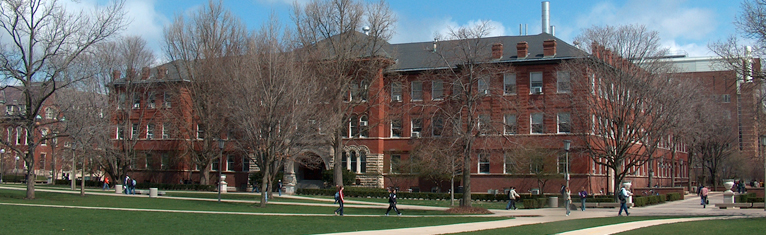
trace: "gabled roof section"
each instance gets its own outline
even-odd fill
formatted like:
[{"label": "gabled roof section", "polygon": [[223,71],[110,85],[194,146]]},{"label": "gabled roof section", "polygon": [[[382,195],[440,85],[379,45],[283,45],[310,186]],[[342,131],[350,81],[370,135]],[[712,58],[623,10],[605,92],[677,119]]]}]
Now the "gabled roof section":
[{"label": "gabled roof section", "polygon": [[[504,36],[483,38],[487,46],[487,56],[491,53],[491,45],[497,43],[501,43],[503,47],[502,57],[494,60],[487,60],[487,62],[495,63],[510,62],[525,62],[549,60],[560,60],[586,56],[585,52],[547,33],[542,33],[537,35],[513,36]],[[388,68],[388,71],[393,72],[412,71],[440,69],[457,66],[454,64],[447,65],[433,50],[434,42],[421,42],[413,43],[393,44],[391,50],[396,52],[395,57],[396,63]],[[547,40],[556,40],[556,53],[552,56],[544,56],[543,49],[543,42]],[[517,53],[516,45],[521,42],[527,42],[528,46],[528,55],[519,57]],[[455,40],[438,41],[436,51],[448,53],[444,47]]]},{"label": "gabled roof section", "polygon": [[[336,35],[318,42],[315,46],[327,48],[330,48],[329,52],[333,54],[328,55],[327,59],[335,58],[336,54],[332,48],[344,48],[344,45],[330,45],[333,43],[350,43],[350,52],[358,52],[359,54],[350,56],[360,58],[380,57],[385,58],[392,58],[391,53],[392,45],[384,40],[376,40],[375,37],[369,36],[360,32],[354,31],[348,33]],[[346,38],[340,38],[342,37],[348,37]]]},{"label": "gabled roof section", "polygon": [[[152,68],[145,68],[140,71],[129,71],[126,73],[133,73],[132,77],[130,81],[135,84],[159,83],[168,82],[188,82],[189,80],[183,78],[187,72],[183,70],[183,66],[180,65],[178,61],[174,61]],[[119,76],[119,78],[113,77],[113,81],[108,84],[110,86],[126,85],[131,74],[120,74],[113,74],[113,76]]]}]

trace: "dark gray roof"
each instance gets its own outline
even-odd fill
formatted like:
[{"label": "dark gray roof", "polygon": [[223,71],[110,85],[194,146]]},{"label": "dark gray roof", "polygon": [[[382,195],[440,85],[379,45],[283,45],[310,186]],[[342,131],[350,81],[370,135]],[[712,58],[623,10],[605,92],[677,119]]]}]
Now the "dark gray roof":
[{"label": "dark gray roof", "polygon": [[[487,58],[491,52],[491,45],[495,43],[499,43],[503,44],[503,57],[498,60],[493,60],[489,62],[518,62],[548,60],[559,60],[584,56],[585,52],[547,33],[543,33],[537,35],[515,36],[504,36],[484,38],[482,44],[486,46],[486,54]],[[436,44],[438,53],[433,53],[433,41],[429,42],[423,42],[396,44],[392,44],[389,52],[396,61],[396,63],[387,69],[392,72],[401,71],[407,71],[428,70],[446,68],[447,64],[440,58],[439,54],[442,54],[449,58],[456,58],[450,55],[450,50],[457,41],[440,41]],[[543,41],[553,39],[557,41],[557,51],[554,57],[543,57]],[[528,42],[528,56],[524,58],[517,58],[516,44],[524,41]],[[455,59],[449,66],[451,67],[460,62]]]}]

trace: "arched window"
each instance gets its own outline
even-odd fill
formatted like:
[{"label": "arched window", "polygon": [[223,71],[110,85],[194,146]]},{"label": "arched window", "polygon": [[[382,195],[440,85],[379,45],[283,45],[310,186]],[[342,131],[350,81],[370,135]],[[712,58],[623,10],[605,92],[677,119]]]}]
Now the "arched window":
[{"label": "arched window", "polygon": [[357,153],[356,151],[352,151],[350,154],[351,156],[350,160],[351,164],[350,170],[353,172],[357,173],[358,166],[357,168],[358,158]]},{"label": "arched window", "polygon": [[360,151],[359,156],[360,154],[360,169],[359,173],[366,173],[366,162],[367,164],[366,156],[366,152],[364,151]]}]

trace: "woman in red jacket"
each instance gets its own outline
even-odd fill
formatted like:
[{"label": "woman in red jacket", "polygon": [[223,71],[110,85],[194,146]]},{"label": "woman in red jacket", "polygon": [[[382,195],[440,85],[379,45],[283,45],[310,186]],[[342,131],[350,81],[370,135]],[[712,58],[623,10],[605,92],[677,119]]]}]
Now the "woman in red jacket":
[{"label": "woman in red jacket", "polygon": [[344,198],[343,191],[344,187],[342,186],[338,186],[336,184],[336,186],[338,190],[339,199],[338,197],[339,208],[335,210],[335,214],[338,215],[343,216],[343,212]]}]

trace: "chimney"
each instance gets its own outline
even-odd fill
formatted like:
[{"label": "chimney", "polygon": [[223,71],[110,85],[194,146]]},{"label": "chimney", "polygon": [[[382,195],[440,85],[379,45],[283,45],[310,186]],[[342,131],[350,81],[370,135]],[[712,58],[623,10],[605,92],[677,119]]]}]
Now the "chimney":
[{"label": "chimney", "polygon": [[548,39],[550,40],[545,40],[543,43],[543,51],[544,57],[552,57],[556,55],[556,48],[557,44],[555,39]]},{"label": "chimney", "polygon": [[543,1],[542,4],[542,33],[549,33],[550,25],[550,17],[549,2],[547,1]]},{"label": "chimney", "polygon": [[166,76],[167,72],[167,68],[163,65],[162,65],[157,68],[157,79],[164,79]]},{"label": "chimney", "polygon": [[491,50],[491,59],[499,59],[503,57],[503,44],[501,43],[496,43],[492,45]]},{"label": "chimney", "polygon": [[119,80],[121,77],[121,72],[118,70],[114,70],[113,73],[113,81]]},{"label": "chimney", "polygon": [[150,74],[150,68],[148,67],[144,67],[142,68],[141,79],[144,80],[145,80],[149,78]]},{"label": "chimney", "polygon": [[126,76],[128,80],[132,80],[136,75],[136,70],[133,68],[128,68],[126,72],[127,73]]},{"label": "chimney", "polygon": [[526,41],[522,41],[517,44],[517,58],[526,58],[528,53],[528,45]]}]

